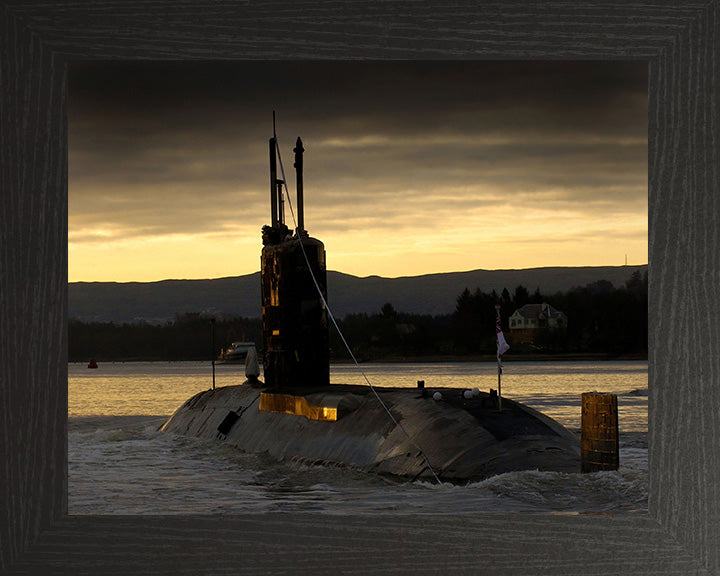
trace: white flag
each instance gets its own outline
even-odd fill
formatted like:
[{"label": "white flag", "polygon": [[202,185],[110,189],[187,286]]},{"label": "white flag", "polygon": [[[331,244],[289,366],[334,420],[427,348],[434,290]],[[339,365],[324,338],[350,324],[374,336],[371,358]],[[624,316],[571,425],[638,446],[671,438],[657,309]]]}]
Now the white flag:
[{"label": "white flag", "polygon": [[497,356],[499,360],[504,353],[510,348],[504,337],[501,327],[500,317],[498,316],[496,319],[496,325],[497,347]]}]

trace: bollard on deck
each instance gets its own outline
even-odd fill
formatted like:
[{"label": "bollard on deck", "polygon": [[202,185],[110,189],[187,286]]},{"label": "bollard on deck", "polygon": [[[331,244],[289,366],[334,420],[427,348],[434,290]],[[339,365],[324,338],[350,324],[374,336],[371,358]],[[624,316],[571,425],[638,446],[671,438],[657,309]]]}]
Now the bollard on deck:
[{"label": "bollard on deck", "polygon": [[592,472],[604,470],[617,470],[619,466],[619,445],[617,395],[591,392],[582,394],[581,433],[582,472]]}]

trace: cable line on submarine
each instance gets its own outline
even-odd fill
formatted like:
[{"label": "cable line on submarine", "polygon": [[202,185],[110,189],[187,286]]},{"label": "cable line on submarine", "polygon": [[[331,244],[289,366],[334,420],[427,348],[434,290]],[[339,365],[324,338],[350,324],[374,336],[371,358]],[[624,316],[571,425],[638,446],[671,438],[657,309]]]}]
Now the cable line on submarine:
[{"label": "cable line on submarine", "polygon": [[[275,111],[273,111],[273,139],[282,177],[277,183],[284,188],[296,232],[295,238],[299,244],[309,272],[322,303],[338,334],[353,362],[377,400],[395,425],[399,428],[408,440],[419,452],[429,470],[438,484],[442,483],[430,463],[425,453],[410,436],[405,429],[392,414],[380,397],[360,365],[340,328],[330,307],[314,274],[305,248],[301,240],[301,236],[304,231],[295,216],[289,192],[276,131],[275,120]],[[298,213],[300,213],[302,198],[302,172],[298,170],[300,183],[298,195]],[[296,157],[302,158],[302,140],[298,137],[296,148]]]}]

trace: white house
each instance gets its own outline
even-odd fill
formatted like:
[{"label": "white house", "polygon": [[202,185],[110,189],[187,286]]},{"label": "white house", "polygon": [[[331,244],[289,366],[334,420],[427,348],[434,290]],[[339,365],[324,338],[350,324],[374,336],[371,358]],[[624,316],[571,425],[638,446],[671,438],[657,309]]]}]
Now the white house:
[{"label": "white house", "polygon": [[535,330],[542,328],[561,329],[567,327],[567,318],[564,313],[556,309],[547,303],[539,304],[527,304],[517,310],[509,317],[509,324],[510,332],[516,342],[533,342]]}]

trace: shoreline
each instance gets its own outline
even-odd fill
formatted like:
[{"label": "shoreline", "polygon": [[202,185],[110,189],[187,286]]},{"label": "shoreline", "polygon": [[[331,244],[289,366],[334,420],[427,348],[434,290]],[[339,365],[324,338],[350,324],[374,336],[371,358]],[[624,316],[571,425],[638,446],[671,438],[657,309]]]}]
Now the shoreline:
[{"label": "shoreline", "polygon": [[[576,362],[580,361],[593,362],[616,361],[648,361],[648,355],[639,353],[633,354],[583,353],[565,353],[563,354],[520,354],[506,355],[503,359],[503,363],[524,362]],[[496,362],[496,356],[491,354],[473,355],[439,355],[410,356],[392,355],[375,357],[370,359],[358,359],[359,364],[394,364],[443,363]],[[188,359],[136,358],[114,359],[104,359],[99,357],[95,360],[100,363],[164,362],[171,363],[182,362],[211,362],[211,360],[194,358]],[[344,364],[353,363],[351,358],[331,359],[330,364]],[[68,360],[68,364],[87,364],[87,360]],[[216,360],[216,366],[223,364]],[[234,364],[241,366],[242,362]]]},{"label": "shoreline", "polygon": [[[634,354],[584,353],[564,353],[562,354],[522,354],[506,355],[503,359],[503,363],[522,362],[568,362],[587,361],[591,362],[616,361],[648,361],[648,355],[639,353]],[[358,359],[359,364],[395,363],[399,364],[408,363],[449,363],[478,362],[496,362],[496,356],[491,354],[473,355],[440,355],[416,356],[407,356],[391,355],[369,359]],[[353,362],[350,358],[343,360],[331,360],[330,364],[343,364]]]}]

